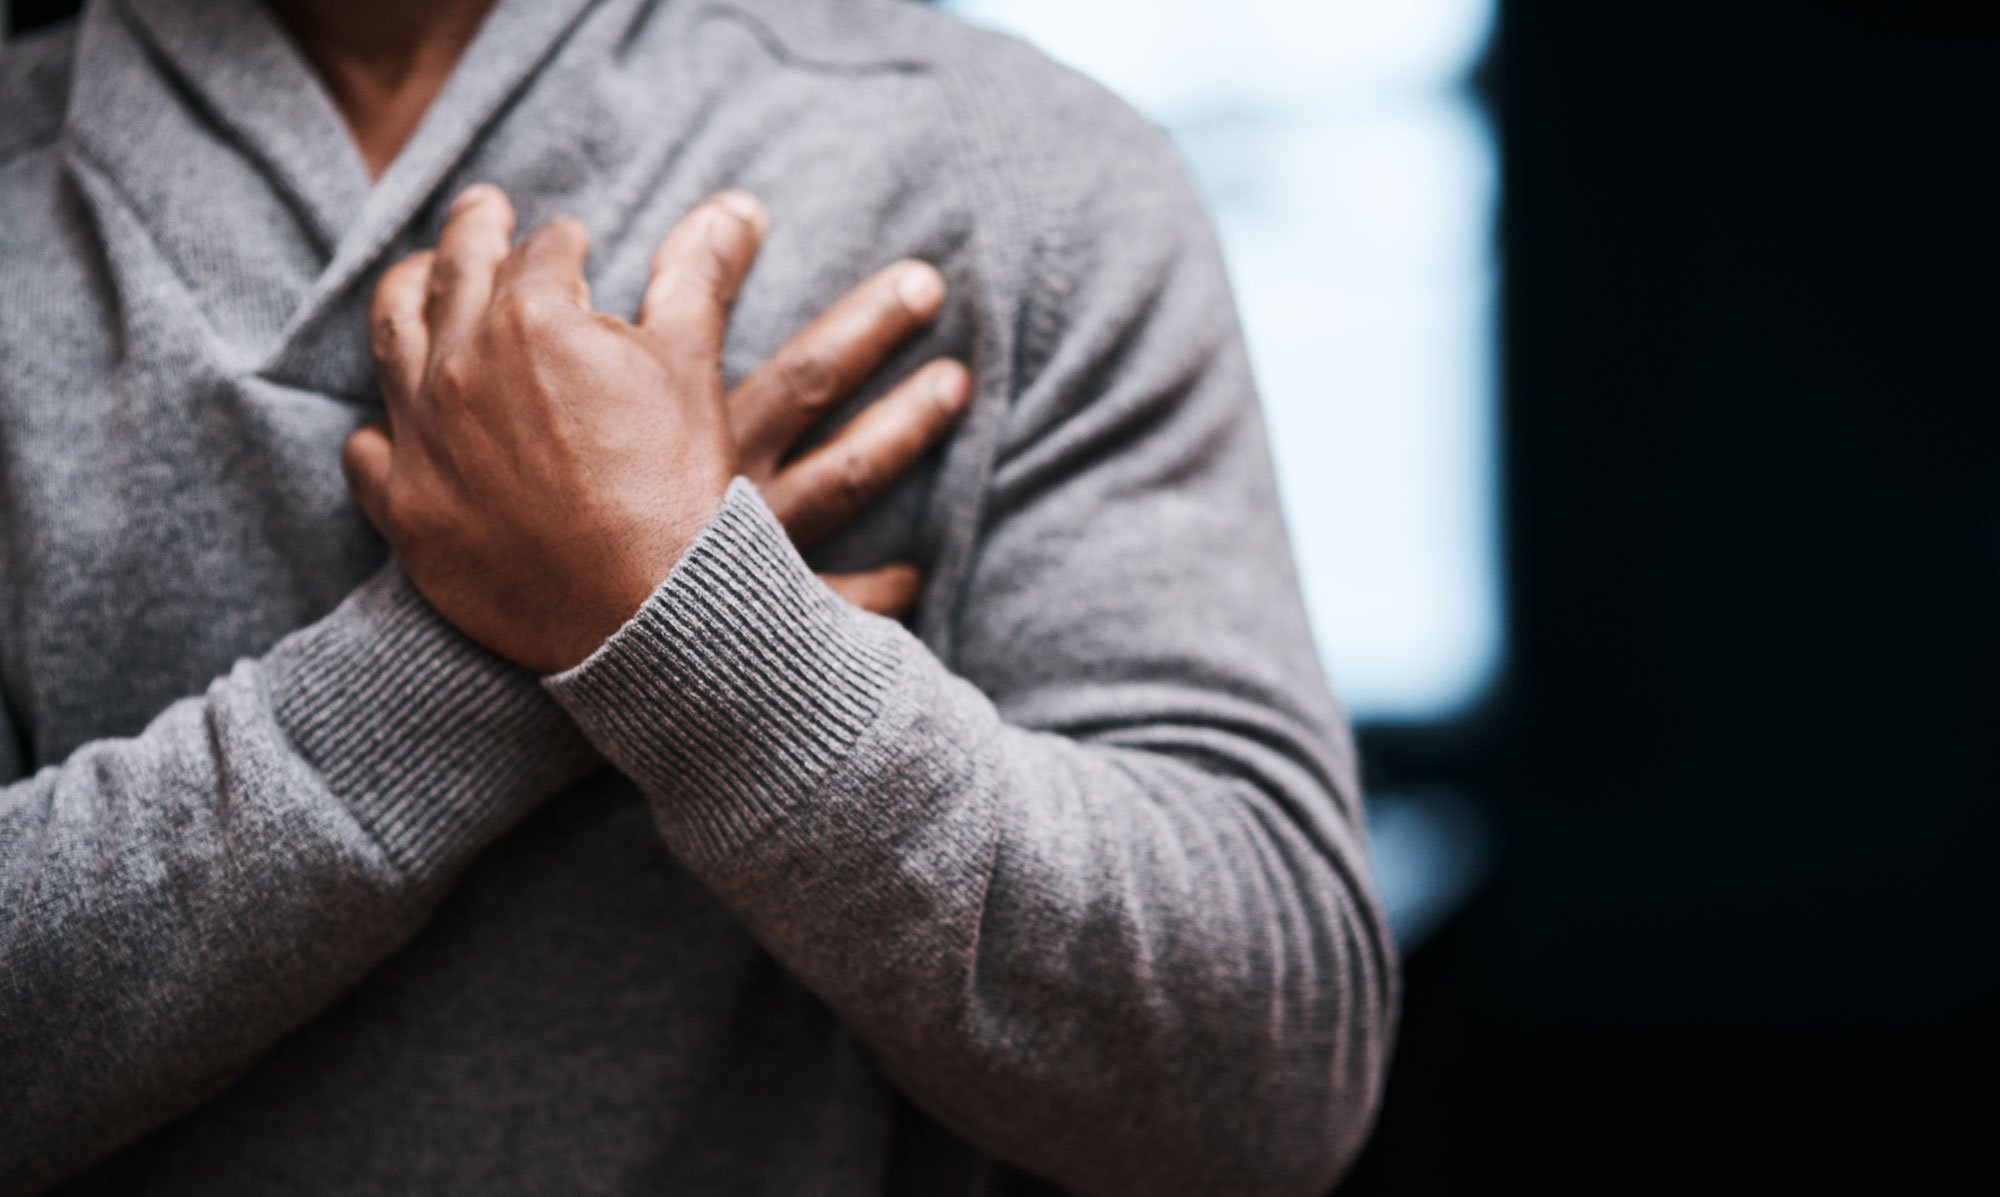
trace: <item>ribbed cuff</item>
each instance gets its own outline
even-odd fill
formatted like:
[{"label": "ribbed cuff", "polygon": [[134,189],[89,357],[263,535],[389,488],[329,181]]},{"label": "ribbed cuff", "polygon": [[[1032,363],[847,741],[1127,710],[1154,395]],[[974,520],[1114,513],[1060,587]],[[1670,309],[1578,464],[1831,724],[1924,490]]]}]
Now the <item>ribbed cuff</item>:
[{"label": "ribbed cuff", "polygon": [[894,625],[851,608],[827,590],[803,562],[753,486],[738,478],[709,525],[642,609],[586,661],[543,682],[609,760],[653,796],[663,836],[693,865],[719,862],[779,822],[794,805],[810,797],[872,724],[900,660],[901,642]]},{"label": "ribbed cuff", "polygon": [[294,745],[400,866],[417,876],[468,858],[546,798],[602,763],[570,719],[538,687],[534,674],[492,655],[444,622],[393,563],[361,587],[328,617],[282,641],[264,660],[276,717]]}]

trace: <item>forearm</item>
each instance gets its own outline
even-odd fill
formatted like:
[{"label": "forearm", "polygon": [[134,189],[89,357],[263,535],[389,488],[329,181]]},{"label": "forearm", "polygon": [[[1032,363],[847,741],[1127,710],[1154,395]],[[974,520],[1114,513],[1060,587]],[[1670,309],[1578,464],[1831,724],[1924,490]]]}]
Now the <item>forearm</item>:
[{"label": "forearm", "polygon": [[1275,719],[1212,694],[1189,708],[1165,693],[1147,723],[1154,742],[1206,742],[1202,766],[1171,752],[1091,743],[1006,725],[992,704],[894,625],[846,609],[819,590],[754,502],[739,491],[660,594],[595,659],[550,683],[610,758],[650,791],[666,839],[772,950],[872,1044],[889,1073],[946,1123],[1003,1158],[1089,1192],[1309,1191],[1334,1173],[1360,1141],[1380,1079],[1389,977],[1381,931],[1361,882],[1359,840],[1308,811],[1330,809],[1329,777],[1308,758],[1199,730]]},{"label": "forearm", "polygon": [[540,798],[593,764],[594,756],[524,674],[483,654],[441,623],[394,571],[385,572],[328,617],[165,712],[134,739],[98,742],[0,792],[0,1071],[9,1100],[0,1106],[0,1188],[41,1185],[202,1100],[278,1038],[337,997],[415,932],[455,872]]}]

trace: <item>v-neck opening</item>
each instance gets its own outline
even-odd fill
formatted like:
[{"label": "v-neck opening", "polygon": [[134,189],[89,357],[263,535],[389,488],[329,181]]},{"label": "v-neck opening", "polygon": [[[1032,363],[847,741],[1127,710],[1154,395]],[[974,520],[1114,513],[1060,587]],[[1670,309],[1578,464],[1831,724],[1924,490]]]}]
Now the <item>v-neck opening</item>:
[{"label": "v-neck opening", "polygon": [[[327,260],[266,356],[262,369],[281,363],[298,337],[377,261],[475,144],[488,125],[527,84],[594,0],[497,0],[407,142],[379,179],[371,179],[361,151],[322,78],[276,17],[257,0],[115,0],[130,24],[180,84],[240,145],[322,239]],[[144,154],[151,147],[121,146],[123,155]]]},{"label": "v-neck opening", "polygon": [[[593,0],[498,0],[409,139],[381,177],[367,191],[360,211],[286,335],[296,332],[376,260],[471,149],[483,130],[524,86]],[[355,146],[353,159],[366,180],[366,169]],[[355,144],[343,123],[342,132],[351,148]]]}]

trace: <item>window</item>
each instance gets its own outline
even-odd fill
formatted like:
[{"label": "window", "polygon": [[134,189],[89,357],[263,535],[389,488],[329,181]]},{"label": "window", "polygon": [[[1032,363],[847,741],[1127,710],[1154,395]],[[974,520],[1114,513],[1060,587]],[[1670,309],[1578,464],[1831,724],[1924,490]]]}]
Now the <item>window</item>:
[{"label": "window", "polygon": [[1444,719],[1479,698],[1502,657],[1493,425],[1496,157],[1485,115],[1466,83],[1487,42],[1492,0],[1232,0],[957,0],[947,5],[965,19],[1018,34],[1111,87],[1174,134],[1212,206],[1228,256],[1267,413],[1287,513],[1320,652],[1355,719],[1404,723]]},{"label": "window", "polygon": [[[1108,85],[1173,133],[1211,205],[1229,261],[1266,412],[1284,502],[1321,657],[1366,741],[1370,728],[1438,726],[1465,712],[1487,690],[1503,657],[1495,399],[1497,154],[1484,108],[1469,86],[1494,20],[1494,0],[1089,0],[952,0],[958,16],[1017,34]],[[1442,788],[1370,795],[1372,843],[1379,889],[1405,951],[1415,947],[1466,895],[1488,868],[1489,844],[1477,805]]]}]

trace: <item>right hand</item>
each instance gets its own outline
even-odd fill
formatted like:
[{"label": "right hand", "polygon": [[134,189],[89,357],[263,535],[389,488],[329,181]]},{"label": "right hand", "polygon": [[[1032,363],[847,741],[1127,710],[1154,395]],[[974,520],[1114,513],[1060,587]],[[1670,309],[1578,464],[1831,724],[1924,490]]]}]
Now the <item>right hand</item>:
[{"label": "right hand", "polygon": [[[944,284],[931,267],[910,261],[892,266],[842,299],[728,394],[699,395],[720,380],[721,325],[762,239],[762,210],[748,197],[728,193],[696,210],[662,246],[637,325],[591,313],[581,270],[588,239],[576,222],[555,222],[512,249],[513,211],[496,188],[474,188],[457,202],[438,247],[393,266],[378,287],[371,327],[392,425],[363,429],[350,439],[345,459],[358,498],[440,612],[499,653],[544,667],[619,623],[605,612],[634,605],[679,554],[667,542],[692,535],[731,471],[749,477],[802,549],[841,525],[909,468],[952,425],[970,395],[970,378],[957,362],[934,361],[905,380],[824,445],[788,464],[782,460],[806,433],[942,305]],[[898,618],[914,604],[922,581],[912,566],[890,565],[826,581],[849,602]],[[582,584],[582,600],[549,581],[551,571]],[[647,452],[668,475],[645,482]],[[704,456],[702,439],[721,437]]]}]

